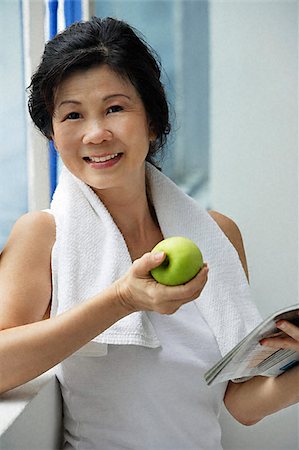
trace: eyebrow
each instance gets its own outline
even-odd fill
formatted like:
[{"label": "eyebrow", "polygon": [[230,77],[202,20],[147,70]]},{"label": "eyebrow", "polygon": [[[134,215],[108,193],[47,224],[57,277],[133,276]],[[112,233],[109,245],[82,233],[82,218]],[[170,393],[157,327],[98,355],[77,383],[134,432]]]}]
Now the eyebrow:
[{"label": "eyebrow", "polygon": [[130,100],[131,100],[131,96],[130,98],[128,95],[120,93],[115,93],[117,94],[112,94],[104,97],[103,100],[106,101],[111,99],[115,97],[124,97]]},{"label": "eyebrow", "polygon": [[[130,98],[128,95],[120,93],[116,93],[118,94],[111,94],[104,97],[103,96],[103,101],[106,101],[116,97],[124,97],[128,99],[129,100],[131,100],[131,96]],[[70,100],[65,100],[61,101],[58,107],[59,109],[62,105],[69,104],[73,104],[80,105],[81,103],[80,101],[76,100],[68,99]]]},{"label": "eyebrow", "polygon": [[59,103],[58,107],[59,109],[62,105],[67,104],[75,104],[80,105],[81,103],[81,102],[74,100],[63,100],[63,101]]}]

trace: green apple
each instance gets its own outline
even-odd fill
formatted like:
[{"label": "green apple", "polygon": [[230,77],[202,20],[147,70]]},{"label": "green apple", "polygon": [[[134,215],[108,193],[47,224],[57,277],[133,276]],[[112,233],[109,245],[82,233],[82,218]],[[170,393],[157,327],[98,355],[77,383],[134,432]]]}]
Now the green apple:
[{"label": "green apple", "polygon": [[170,237],[161,241],[153,248],[152,253],[159,252],[163,252],[167,255],[161,265],[151,270],[151,274],[157,282],[166,285],[173,286],[186,283],[194,277],[199,272],[203,265],[203,259],[202,254],[197,245],[191,240],[185,237],[173,236],[175,237]]}]

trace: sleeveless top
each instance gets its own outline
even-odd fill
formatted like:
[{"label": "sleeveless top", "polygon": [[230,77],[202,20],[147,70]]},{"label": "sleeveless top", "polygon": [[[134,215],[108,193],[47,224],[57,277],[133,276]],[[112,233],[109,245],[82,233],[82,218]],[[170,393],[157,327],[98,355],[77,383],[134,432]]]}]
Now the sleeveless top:
[{"label": "sleeveless top", "polygon": [[[142,312],[141,321],[154,339],[154,344],[141,341],[130,341],[127,337],[119,343],[108,330],[56,366],[56,374],[61,386],[64,415],[64,449],[101,450],[221,450],[221,433],[218,417],[227,383],[221,383],[208,387],[202,375],[261,320],[255,306],[251,301],[243,270],[234,248],[212,219],[163,175],[148,167],[153,202],[164,237],[181,234],[194,240],[200,239],[199,245],[210,267],[209,282],[199,298],[183,306],[174,315],[162,315],[152,312]],[[99,252],[92,253],[95,239],[90,243],[87,238],[82,249],[74,248],[79,216],[82,221],[88,216],[92,227],[108,225],[103,233],[109,233],[113,224],[93,192],[89,192],[83,184],[65,172],[51,207],[57,226],[57,239],[52,251],[52,317],[70,308],[78,301],[84,301],[83,295],[75,301],[76,290],[72,285],[71,296],[62,284],[65,279],[74,280],[76,288],[81,289],[81,284],[85,282],[86,270],[83,275],[76,267],[75,276],[72,271],[76,261],[68,261],[67,254],[85,257],[84,248],[89,245],[93,257],[88,270],[101,270],[101,263],[96,263],[95,258]],[[181,213],[179,223],[174,214],[178,207]],[[125,323],[124,330],[138,322],[139,316],[136,322]],[[123,329],[116,324],[112,329],[119,333]],[[64,243],[64,229],[71,235]],[[104,283],[106,274],[104,270],[99,283]],[[122,240],[115,229],[116,239]],[[113,262],[119,265],[119,259]],[[73,215],[72,224],[69,219]]]},{"label": "sleeveless top", "polygon": [[160,348],[149,348],[133,345],[108,345],[104,355],[102,345],[92,342],[64,361],[57,368],[57,376],[60,382],[64,405],[64,449],[99,450],[221,450],[221,433],[218,417],[227,383],[221,383],[212,387],[207,386],[203,377],[204,372],[221,356],[214,337],[199,311],[194,301],[183,306],[172,316],[147,313],[161,343]]}]

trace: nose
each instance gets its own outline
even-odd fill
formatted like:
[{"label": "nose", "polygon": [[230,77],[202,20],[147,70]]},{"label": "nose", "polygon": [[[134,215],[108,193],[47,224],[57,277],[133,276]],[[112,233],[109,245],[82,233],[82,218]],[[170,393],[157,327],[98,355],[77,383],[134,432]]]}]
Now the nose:
[{"label": "nose", "polygon": [[90,124],[89,123],[84,133],[82,140],[83,144],[99,144],[106,141],[110,141],[112,138],[112,132],[108,129],[105,126],[105,124],[97,121],[95,121]]}]

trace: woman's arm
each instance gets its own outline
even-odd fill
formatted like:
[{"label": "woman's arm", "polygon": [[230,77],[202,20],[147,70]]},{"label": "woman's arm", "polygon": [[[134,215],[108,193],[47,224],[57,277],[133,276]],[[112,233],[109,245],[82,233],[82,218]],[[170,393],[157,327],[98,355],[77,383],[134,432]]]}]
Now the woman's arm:
[{"label": "woman's arm", "polygon": [[[266,416],[299,402],[299,365],[276,377],[255,377],[244,383],[229,383],[225,399],[225,403],[230,412],[242,423],[246,425],[250,425],[256,423]],[[275,326],[284,332],[284,336],[262,339],[261,344],[275,349],[291,349],[299,352],[299,328],[293,324],[281,319]]]},{"label": "woman's arm", "polygon": [[148,253],[134,263],[125,275],[99,294],[87,300],[83,303],[56,317],[42,320],[49,305],[51,292],[51,251],[55,238],[55,226],[52,218],[47,217],[44,212],[27,215],[18,221],[1,256],[0,269],[0,393],[24,383],[46,371],[70,355],[113,324],[118,320],[134,311],[149,310],[167,314],[171,314],[182,305],[198,297],[207,280],[207,268],[202,269],[198,276],[185,285],[174,287],[163,286],[155,282],[148,271],[160,264],[166,256]]},{"label": "woman's arm", "polygon": [[275,378],[269,377],[258,376],[242,383],[237,383],[229,382],[226,392],[224,400],[227,409],[239,422],[245,425],[252,425],[258,422],[268,415],[272,414],[295,403],[299,402],[299,368],[298,366]]},{"label": "woman's arm", "polygon": [[[295,403],[299,402],[299,365],[276,378],[258,376],[242,383],[237,383],[229,382],[224,398],[224,402],[229,412],[240,422],[245,425],[251,425],[256,423],[266,416],[276,412]],[[211,215],[235,247],[238,253],[245,272],[248,278],[248,273],[245,253],[240,231],[234,222],[230,219],[216,212],[210,212]],[[282,348],[290,348],[299,351],[299,328],[285,321],[276,325],[286,333],[285,337],[280,337],[262,340],[262,344],[270,346],[277,349]]]},{"label": "woman's arm", "polygon": [[6,245],[1,254],[0,261],[0,330],[4,328],[9,328],[20,325],[41,320],[45,314],[50,304],[51,296],[51,252],[55,239],[55,225],[54,218],[49,214],[45,212],[34,212],[22,216],[16,223],[13,228]]}]

